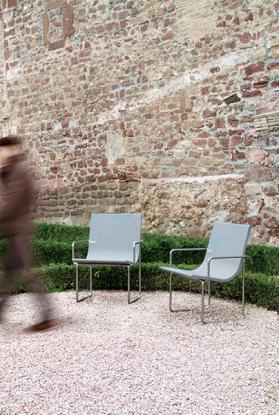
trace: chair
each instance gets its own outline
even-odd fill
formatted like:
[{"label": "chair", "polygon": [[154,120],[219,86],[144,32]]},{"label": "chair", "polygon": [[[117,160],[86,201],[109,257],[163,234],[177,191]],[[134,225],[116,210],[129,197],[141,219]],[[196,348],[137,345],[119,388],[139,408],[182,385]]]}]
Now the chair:
[{"label": "chair", "polygon": [[[89,240],[74,241],[72,245],[72,260],[76,268],[76,301],[79,302],[79,267],[83,265],[90,267],[90,296],[92,296],[92,265],[126,266],[128,270],[128,302],[129,304],[141,298],[141,239],[141,214],[92,214],[91,217]],[[130,280],[130,267],[139,263],[139,296],[131,301]],[[88,250],[86,258],[76,258],[75,253],[75,245],[78,243],[88,243]]]},{"label": "chair", "polygon": [[173,275],[184,278],[196,280],[200,280],[202,288],[201,309],[201,321],[205,324],[204,313],[204,305],[205,285],[206,281],[208,285],[208,305],[210,308],[210,287],[211,281],[222,283],[228,282],[234,279],[242,269],[242,315],[245,316],[245,253],[249,238],[251,229],[250,225],[246,225],[229,223],[216,223],[213,227],[210,238],[209,243],[207,248],[180,249],[172,249],[170,252],[170,266],[173,262],[173,253],[180,251],[186,252],[206,250],[205,257],[201,265],[197,268],[193,270],[185,270],[176,268],[172,266],[168,267],[163,266],[159,269],[170,273],[169,284],[169,290],[170,294],[169,303],[169,308],[171,312],[180,311],[190,311],[187,309],[174,309],[172,306],[172,281]]}]

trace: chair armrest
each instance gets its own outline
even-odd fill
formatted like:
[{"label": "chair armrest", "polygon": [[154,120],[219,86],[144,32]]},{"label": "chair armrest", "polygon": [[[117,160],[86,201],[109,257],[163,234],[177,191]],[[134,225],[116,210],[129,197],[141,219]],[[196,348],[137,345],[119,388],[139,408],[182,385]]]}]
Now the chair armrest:
[{"label": "chair armrest", "polygon": [[133,262],[135,265],[136,251],[136,246],[138,245],[140,246],[139,251],[139,258],[141,261],[141,244],[144,242],[141,240],[139,241],[134,241],[133,244]]},{"label": "chair armrest", "polygon": [[244,262],[245,264],[245,259],[247,256],[245,255],[243,256],[228,256],[214,257],[210,257],[207,262],[208,266],[207,267],[207,279],[210,280],[210,267],[211,263],[213,260],[232,259],[242,259]]},{"label": "chair armrest", "polygon": [[75,257],[75,244],[80,243],[86,243],[84,242],[91,243],[96,243],[95,241],[85,240],[76,240],[78,241],[74,241],[72,244],[72,259],[76,258]]},{"label": "chair armrest", "polygon": [[178,248],[176,249],[172,249],[170,252],[170,262],[171,266],[172,264],[173,253],[175,252],[180,252],[184,251],[182,252],[198,251],[203,251],[208,249],[206,248]]}]

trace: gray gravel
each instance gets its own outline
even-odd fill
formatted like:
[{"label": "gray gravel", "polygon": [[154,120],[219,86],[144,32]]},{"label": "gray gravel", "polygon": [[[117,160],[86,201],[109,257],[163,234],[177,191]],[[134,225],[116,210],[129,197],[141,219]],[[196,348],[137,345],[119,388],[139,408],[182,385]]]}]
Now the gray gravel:
[{"label": "gray gravel", "polygon": [[207,316],[208,324],[201,325],[199,319],[200,296],[176,292],[175,299],[190,305],[194,310],[187,313],[168,313],[168,294],[164,292],[145,293],[140,301],[129,306],[126,302],[126,293],[119,292],[95,292],[92,299],[76,304],[73,292],[50,294],[57,304],[57,312],[64,322],[58,330],[42,334],[30,335],[24,334],[22,330],[29,322],[35,322],[35,315],[31,297],[25,294],[13,297],[6,315],[6,322],[0,326],[0,415],[19,414],[37,415],[84,414],[129,415],[254,414],[279,414],[279,320],[277,314],[254,306],[247,306],[247,319],[240,319],[240,304],[213,299],[211,312]]}]

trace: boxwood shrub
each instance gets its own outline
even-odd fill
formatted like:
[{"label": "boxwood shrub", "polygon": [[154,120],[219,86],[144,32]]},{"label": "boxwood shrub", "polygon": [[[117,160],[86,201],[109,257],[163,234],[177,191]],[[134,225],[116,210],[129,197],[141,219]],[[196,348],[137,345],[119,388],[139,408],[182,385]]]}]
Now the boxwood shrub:
[{"label": "boxwood shrub", "polygon": [[[71,245],[73,240],[88,239],[89,231],[88,227],[76,226],[68,226],[60,224],[38,223],[35,227],[32,249],[35,269],[44,279],[49,291],[62,291],[75,288],[75,271],[72,261]],[[247,264],[246,297],[248,301],[272,309],[279,310],[279,247],[275,247],[260,245],[249,245],[247,249]],[[168,275],[159,270],[159,266],[169,262],[169,251],[174,248],[181,248],[206,247],[208,243],[206,239],[187,237],[177,237],[152,233],[143,233],[142,258],[142,282],[143,290],[168,290]],[[93,283],[94,289],[127,289],[127,270],[123,267],[97,267],[94,271],[94,279]],[[220,284],[212,283],[212,294],[218,297],[236,299],[241,299],[241,278],[239,277],[228,284]],[[182,266],[191,268],[202,262],[204,256],[204,252],[190,253],[175,253],[174,262]],[[190,289],[194,292],[200,292],[200,283],[179,278],[175,278],[175,289],[186,291]],[[89,273],[87,267],[80,267],[80,289],[88,289]],[[137,289],[137,267],[132,267],[131,272],[132,289]],[[86,256],[87,245],[77,245],[77,255]],[[28,290],[20,280],[14,291],[19,293]],[[5,248],[5,241],[0,239],[0,254],[2,258]]]}]

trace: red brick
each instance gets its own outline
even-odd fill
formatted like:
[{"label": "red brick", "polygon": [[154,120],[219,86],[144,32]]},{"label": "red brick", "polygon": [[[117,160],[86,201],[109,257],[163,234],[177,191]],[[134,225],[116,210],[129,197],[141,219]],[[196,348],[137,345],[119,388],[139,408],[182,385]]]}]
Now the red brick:
[{"label": "red brick", "polygon": [[242,138],[240,136],[236,135],[234,136],[232,136],[230,140],[230,145],[233,147],[240,145],[242,142]]},{"label": "red brick", "polygon": [[234,116],[236,115],[232,115],[232,114],[228,116],[227,119],[227,120],[229,124],[230,125],[235,128],[236,127],[238,126],[238,121],[236,117]]},{"label": "red brick", "polygon": [[223,20],[222,20],[216,24],[216,27],[226,27],[226,22]]},{"label": "red brick", "polygon": [[252,226],[255,226],[260,225],[262,220],[260,216],[252,216],[247,218],[247,223]]},{"label": "red brick", "polygon": [[4,52],[4,56],[5,60],[9,60],[11,57],[12,56],[12,52],[9,50]]},{"label": "red brick", "polygon": [[168,148],[170,149],[174,147],[175,147],[176,143],[177,145],[178,140],[176,139],[174,139],[168,142]]},{"label": "red brick", "polygon": [[49,24],[49,20],[48,13],[45,13],[43,16],[43,43],[46,44],[48,43],[48,36]]},{"label": "red brick", "polygon": [[278,218],[273,217],[269,217],[271,218],[266,219],[264,223],[268,228],[274,228],[278,229],[279,227],[279,223],[277,219]]},{"label": "red brick", "polygon": [[14,36],[15,34],[15,28],[10,29],[9,31],[5,31],[4,34],[4,38],[11,37],[9,36]]},{"label": "red brick", "polygon": [[198,147],[205,147],[205,146],[207,142],[207,140],[205,139],[198,138],[193,140],[193,144]]},{"label": "red brick", "polygon": [[255,182],[267,181],[271,179],[271,174],[270,169],[264,166],[260,165],[248,165],[245,175],[247,181],[257,181]]},{"label": "red brick", "polygon": [[70,4],[66,4],[63,8],[63,25],[64,37],[65,39],[70,36],[75,32],[74,23],[74,13],[73,6]]},{"label": "red brick", "polygon": [[245,97],[253,97],[262,95],[262,92],[258,90],[255,90],[251,91],[243,91],[242,96]]},{"label": "red brick", "polygon": [[125,159],[121,158],[120,158],[116,160],[116,165],[124,165],[125,163]]},{"label": "red brick", "polygon": [[216,115],[216,112],[211,111],[207,109],[203,111],[202,115],[204,118],[208,118],[213,117]]},{"label": "red brick", "polygon": [[19,62],[20,61],[12,61],[11,63],[10,61],[10,66],[11,68],[14,67],[18,66]]},{"label": "red brick", "polygon": [[253,84],[254,89],[255,88],[263,88],[267,87],[268,83],[268,81],[259,81]]},{"label": "red brick", "polygon": [[8,0],[8,7],[16,7],[17,5],[17,0]]},{"label": "red brick", "polygon": [[247,43],[249,43],[251,40],[251,35],[250,33],[246,33],[244,34],[239,36],[240,42],[244,44]]},{"label": "red brick", "polygon": [[[120,180],[127,180],[127,176],[125,172],[120,172],[119,174],[118,172],[117,178]],[[113,178],[114,178],[113,174],[112,177]]]},{"label": "red brick", "polygon": [[259,63],[249,65],[245,68],[245,72],[247,76],[251,75],[255,73],[264,71],[264,62],[257,62]]},{"label": "red brick", "polygon": [[214,67],[210,69],[210,71],[211,73],[215,73],[220,72],[220,67]]},{"label": "red brick", "polygon": [[253,21],[254,20],[253,16],[254,15],[250,12],[245,19],[245,21]]},{"label": "red brick", "polygon": [[66,0],[45,0],[45,7],[46,11],[47,11],[60,7],[66,3]]},{"label": "red brick", "polygon": [[279,62],[272,62],[274,63],[270,63],[268,66],[269,71],[270,70],[277,69],[279,68]]},{"label": "red brick", "polygon": [[227,45],[225,45],[227,49],[235,49],[236,47],[236,43],[233,39],[233,41],[231,41],[227,43],[225,44]]},{"label": "red brick", "polygon": [[163,37],[162,39],[165,40],[169,40],[173,39],[173,33],[171,32],[167,32]]},{"label": "red brick", "polygon": [[65,39],[54,42],[50,44],[49,45],[49,51],[56,50],[64,47],[65,45],[65,40],[63,40]]},{"label": "red brick", "polygon": [[205,87],[201,88],[201,93],[204,97],[205,96],[209,94],[209,88],[208,87]]},{"label": "red brick", "polygon": [[222,117],[218,117],[220,118],[216,118],[215,123],[215,128],[219,129],[220,128],[225,128],[226,124],[225,119]]},{"label": "red brick", "polygon": [[242,152],[235,149],[235,150],[232,151],[231,156],[232,160],[241,160],[245,159],[245,154]]}]

